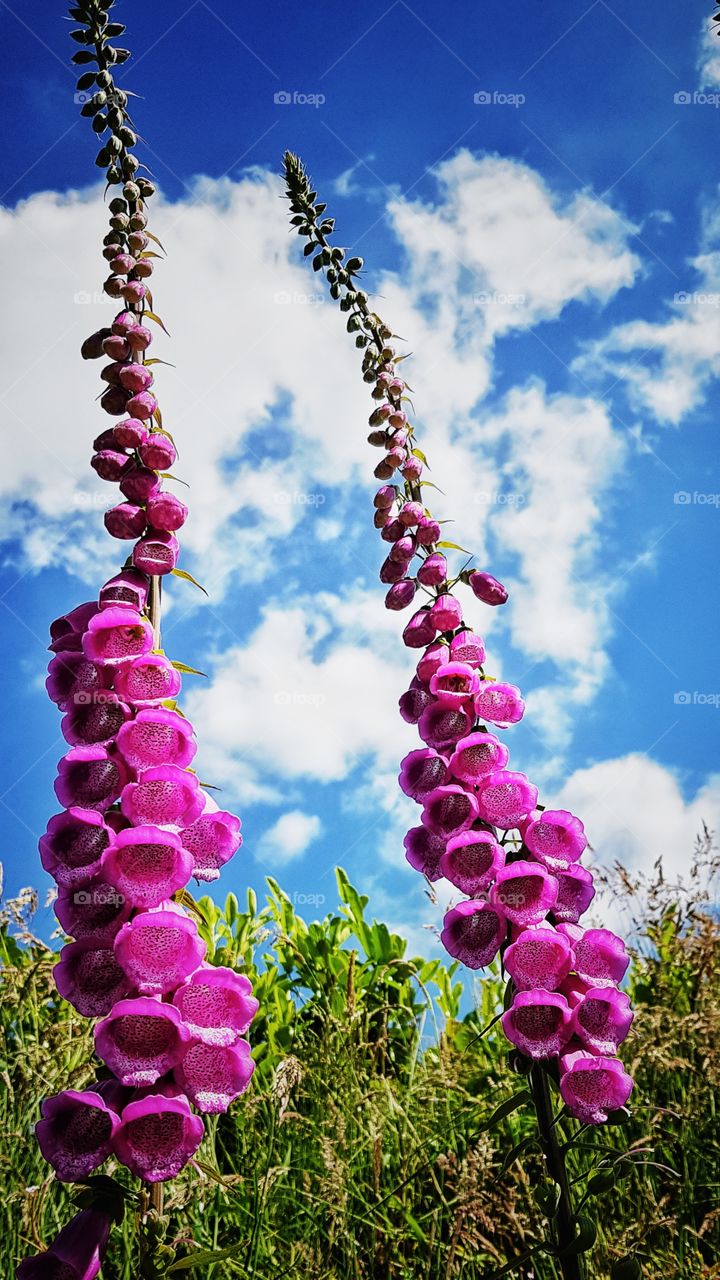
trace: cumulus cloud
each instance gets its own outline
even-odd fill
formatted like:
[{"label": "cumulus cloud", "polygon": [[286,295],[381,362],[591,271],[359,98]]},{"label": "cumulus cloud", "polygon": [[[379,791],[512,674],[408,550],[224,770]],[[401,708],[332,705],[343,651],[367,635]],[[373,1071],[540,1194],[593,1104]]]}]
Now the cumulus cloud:
[{"label": "cumulus cloud", "polygon": [[278,819],[263,835],[256,847],[255,856],[260,861],[267,861],[272,867],[285,866],[303,857],[309,847],[321,835],[322,823],[318,816],[308,814],[296,809],[282,814]]},{"label": "cumulus cloud", "polygon": [[703,28],[697,65],[699,76],[699,86],[700,90],[715,89],[720,87],[720,39],[718,35],[718,24],[708,20],[703,23]]}]

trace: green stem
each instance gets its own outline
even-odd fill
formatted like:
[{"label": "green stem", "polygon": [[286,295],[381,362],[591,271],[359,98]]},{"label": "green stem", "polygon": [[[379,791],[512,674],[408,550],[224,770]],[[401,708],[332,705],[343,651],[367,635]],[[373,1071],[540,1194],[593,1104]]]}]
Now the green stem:
[{"label": "green stem", "polygon": [[[534,1101],[541,1145],[546,1162],[547,1172],[558,1188],[559,1197],[555,1220],[557,1246],[561,1250],[571,1244],[576,1236],[571,1191],[565,1161],[565,1156],[559,1141],[556,1127],[553,1122],[553,1109],[547,1075],[541,1063],[533,1065],[530,1075],[530,1083]],[[584,1280],[585,1272],[581,1256],[577,1254],[558,1258],[563,1280]]]}]

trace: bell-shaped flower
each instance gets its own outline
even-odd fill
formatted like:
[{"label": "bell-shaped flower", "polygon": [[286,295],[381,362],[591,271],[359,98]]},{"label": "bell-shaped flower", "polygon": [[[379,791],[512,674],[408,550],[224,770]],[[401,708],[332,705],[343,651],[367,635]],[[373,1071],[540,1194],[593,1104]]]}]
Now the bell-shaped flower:
[{"label": "bell-shaped flower", "polygon": [[254,1070],[254,1065],[248,1043],[242,1039],[231,1045],[219,1045],[198,1041],[189,1048],[175,1073],[175,1078],[196,1108],[202,1113],[218,1113],[227,1111],[231,1103],[247,1088]]},{"label": "bell-shaped flower", "polygon": [[67,808],[78,807],[95,810],[102,812],[109,808],[118,798],[129,777],[127,767],[122,759],[105,747],[92,745],[73,748],[58,762],[58,776],[54,785],[56,795],[60,803]]},{"label": "bell-shaped flower", "polygon": [[183,846],[181,839],[177,834],[152,825],[142,825],[121,830],[105,857],[103,868],[104,876],[132,906],[141,909],[157,907],[189,882],[193,868],[193,857]]},{"label": "bell-shaped flower", "polygon": [[562,923],[558,927],[558,931],[565,934],[572,944],[575,956],[574,968],[580,978],[590,986],[601,987],[617,985],[623,978],[629,964],[629,958],[623,940],[611,931],[606,929],[584,929],[578,925]]},{"label": "bell-shaped flower", "polygon": [[149,653],[126,664],[117,672],[114,684],[115,690],[119,697],[134,706],[147,707],[160,704],[176,697],[181,687],[181,675],[164,655]]},{"label": "bell-shaped flower", "polygon": [[400,787],[405,794],[420,803],[433,790],[448,780],[448,762],[431,747],[410,752],[401,762],[401,771],[398,779]]},{"label": "bell-shaped flower", "polygon": [[592,874],[584,867],[576,864],[563,868],[559,868],[553,873],[558,883],[558,897],[553,911],[556,921],[576,923],[588,908],[595,896],[595,891]]},{"label": "bell-shaped flower", "polygon": [[183,845],[193,857],[193,877],[204,882],[211,882],[219,877],[220,869],[234,854],[242,844],[241,820],[231,813],[219,809],[211,798],[206,797],[204,813],[182,832]]},{"label": "bell-shaped flower", "polygon": [[406,859],[413,868],[425,876],[429,881],[434,882],[441,878],[440,861],[446,846],[446,842],[444,838],[433,833],[426,826],[419,826],[409,829],[403,840],[403,844],[406,851]]},{"label": "bell-shaped flower", "polygon": [[460,903],[445,914],[441,936],[441,942],[450,955],[473,970],[488,966],[496,956],[506,932],[506,923],[502,915],[490,904],[475,899],[471,899]]},{"label": "bell-shaped flower", "polygon": [[60,995],[71,1003],[78,1013],[87,1018],[103,1017],[108,1014],[116,1002],[126,996],[131,988],[131,982],[117,960],[111,944],[99,942],[92,939],[82,939],[65,945],[60,954],[60,958],[53,971],[54,980]]},{"label": "bell-shaped flower", "polygon": [[114,1151],[118,1160],[144,1181],[152,1183],[171,1179],[177,1176],[198,1149],[204,1133],[202,1118],[192,1113],[188,1099],[182,1095],[170,1096],[159,1090],[127,1105],[122,1112],[121,1122],[114,1139]]},{"label": "bell-shaped flower", "polygon": [[627,1035],[633,1020],[633,1013],[628,995],[614,987],[590,988],[574,1007],[572,1017],[572,1031],[585,1047],[595,1054],[613,1056]]},{"label": "bell-shaped flower", "polygon": [[528,861],[516,861],[501,869],[490,892],[490,902],[511,922],[524,928],[541,922],[553,908],[557,899],[558,888],[556,880],[539,864]]},{"label": "bell-shaped flower", "polygon": [[452,776],[465,783],[476,785],[491,773],[504,769],[509,757],[509,749],[492,734],[485,732],[477,732],[468,735],[458,741],[449,763],[449,769]]},{"label": "bell-shaped flower", "polygon": [[574,958],[571,943],[565,935],[548,926],[522,930],[505,951],[503,960],[505,968],[519,991],[543,988],[548,991],[557,989],[572,970]]},{"label": "bell-shaped flower", "polygon": [[533,810],[537,801],[538,792],[537,787],[529,781],[525,774],[501,769],[482,778],[478,784],[478,805],[480,817],[491,824],[506,830],[514,828]]},{"label": "bell-shaped flower", "polygon": [[525,1055],[534,1060],[556,1058],[571,1037],[571,1014],[565,997],[558,993],[536,988],[517,992],[510,1007],[502,1016],[502,1026],[507,1039]]},{"label": "bell-shaped flower", "polygon": [[434,700],[422,713],[418,722],[418,734],[426,744],[442,753],[454,750],[458,741],[469,734],[472,724],[472,717],[465,707],[452,707]]},{"label": "bell-shaped flower", "polygon": [[100,872],[103,856],[114,840],[114,835],[99,812],[77,807],[72,807],[50,819],[46,833],[39,842],[40,857],[43,867],[56,881],[59,886],[73,888],[86,884]]},{"label": "bell-shaped flower", "polygon": [[44,1159],[48,1161],[61,1181],[73,1182],[85,1178],[103,1163],[111,1151],[113,1136],[119,1124],[118,1116],[101,1095],[93,1090],[80,1091],[66,1090],[43,1101],[41,1105],[41,1118],[35,1126],[35,1132]]},{"label": "bell-shaped flower", "polygon": [[587,846],[587,842],[582,821],[566,810],[546,810],[534,813],[522,829],[524,843],[534,856],[552,871],[576,863]]},{"label": "bell-shaped flower", "polygon": [[441,704],[459,708],[476,694],[480,686],[480,679],[477,672],[468,664],[457,661],[451,661],[439,666],[430,678],[430,691]]},{"label": "bell-shaped flower", "polygon": [[488,888],[505,862],[505,851],[490,831],[473,829],[464,831],[450,838],[440,860],[440,871],[442,876],[468,896],[474,896]]},{"label": "bell-shaped flower", "polygon": [[479,719],[493,724],[501,728],[506,728],[522,719],[525,707],[519,688],[511,684],[485,680],[475,698],[475,710]]},{"label": "bell-shaped flower", "polygon": [[99,665],[113,665],[129,661],[150,651],[153,645],[153,630],[149,621],[134,609],[118,605],[101,610],[91,618],[83,638],[83,650],[88,658]]},{"label": "bell-shaped flower", "polygon": [[426,796],[421,820],[430,830],[446,839],[471,826],[478,816],[478,807],[475,795],[457,784],[449,784],[436,788]]},{"label": "bell-shaped flower", "polygon": [[173,1005],[148,997],[119,1000],[107,1017],[97,1024],[94,1034],[96,1053],[123,1085],[135,1087],[149,1086],[178,1066],[191,1042],[191,1036],[178,1011]]},{"label": "bell-shaped flower", "polygon": [[79,888],[61,889],[54,907],[58,921],[66,933],[78,940],[92,940],[97,943],[111,944],[123,923],[129,918],[132,909],[130,904],[115,887],[101,875]]},{"label": "bell-shaped flower", "polygon": [[205,796],[201,789],[196,775],[175,765],[161,765],[143,771],[138,781],[126,784],[121,797],[121,808],[124,815],[134,826],[151,825],[160,827],[183,828],[192,824],[202,814],[205,801]]},{"label": "bell-shaped flower", "polygon": [[112,1219],[106,1212],[96,1209],[82,1210],[61,1230],[48,1250],[20,1262],[16,1272],[16,1280],[94,1280],[98,1277],[107,1246]]},{"label": "bell-shaped flower", "polygon": [[248,1028],[259,1007],[259,1003],[252,993],[252,985],[246,976],[226,967],[204,964],[175,992],[173,1003],[195,1039],[214,1045],[229,1045],[235,1043]]},{"label": "bell-shaped flower", "polygon": [[130,768],[140,771],[156,766],[171,764],[183,768],[189,765],[195,756],[197,747],[192,726],[188,720],[177,712],[160,707],[142,708],[135,718],[122,726],[117,736],[117,747]]},{"label": "bell-shaped flower", "polygon": [[115,938],[114,947],[118,961],[130,982],[140,993],[150,995],[165,994],[174,990],[199,967],[205,957],[206,947],[204,941],[199,937],[196,923],[182,909],[170,902],[161,907],[137,914],[124,924]]},{"label": "bell-shaped flower", "polygon": [[625,1106],[630,1096],[633,1086],[632,1078],[626,1073],[621,1062],[615,1057],[596,1056],[584,1051],[566,1053],[561,1059],[560,1093],[571,1114],[582,1122],[588,1124],[603,1124],[607,1119],[609,1114]]}]

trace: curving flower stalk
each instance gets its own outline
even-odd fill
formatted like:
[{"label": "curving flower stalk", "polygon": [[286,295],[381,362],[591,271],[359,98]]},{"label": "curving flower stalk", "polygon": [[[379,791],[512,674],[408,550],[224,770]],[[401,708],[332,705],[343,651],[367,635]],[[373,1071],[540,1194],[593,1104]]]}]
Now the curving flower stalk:
[{"label": "curving flower stalk", "polygon": [[[62,1181],[82,1181],[111,1156],[147,1184],[151,1208],[162,1211],[162,1181],[175,1177],[196,1152],[204,1132],[202,1114],[225,1111],[249,1084],[254,1065],[245,1035],[258,1006],[246,977],[208,965],[187,887],[190,880],[213,881],[242,843],[239,818],[218,808],[191,768],[198,747],[192,725],[178,708],[184,664],[171,661],[161,649],[162,579],[175,570],[179,549],[175,534],[184,523],[188,508],[162,485],[177,454],[155,396],[150,323],[157,323],[148,282],[154,267],[146,204],[155,191],[149,179],[139,176],[127,94],[115,86],[112,69],[130,55],[111,43],[125,28],[108,20],[113,0],[85,0],[69,10],[80,25],[70,35],[81,47],[72,61],[93,66],[77,82],[87,98],[81,110],[104,140],[96,162],[120,193],[110,201],[110,226],[102,248],[111,272],[103,288],[121,307],[111,325],[88,337],[81,348],[84,359],[103,358],[101,408],[117,422],[96,436],[91,464],[99,478],[119,486],[121,500],[106,513],[105,526],[112,536],[135,543],[121,571],[101,586],[97,599],[78,606],[52,623],[47,693],[63,714],[61,729],[69,748],[59,763],[55,790],[63,811],[51,818],[39,846],[43,865],[58,883],[57,918],[71,938],[55,969],[56,988],[83,1015],[97,1020],[94,1047],[104,1066],[102,1082],[82,1092],[69,1089],[44,1102],[36,1133],[42,1152]],[[63,1230],[47,1252],[22,1262],[17,1277],[96,1277],[107,1243],[109,1217],[84,1213]]]},{"label": "curving flower stalk", "polygon": [[374,497],[374,524],[388,550],[379,577],[387,587],[386,608],[400,611],[423,598],[402,632],[405,645],[420,652],[415,677],[399,702],[402,718],[416,726],[423,745],[402,760],[399,784],[422,807],[421,822],[405,835],[406,859],[431,882],[444,877],[466,897],[446,913],[440,939],[450,955],[475,971],[501,957],[508,979],[503,1026],[517,1071],[529,1074],[541,1140],[549,1172],[559,1188],[555,1244],[565,1280],[580,1277],[582,1266],[564,1158],[553,1117],[551,1087],[556,1085],[567,1112],[588,1125],[599,1125],[628,1102],[633,1083],[615,1054],[633,1021],[628,999],[618,988],[629,962],[622,940],[608,930],[585,929],[578,923],[595,895],[590,872],[579,863],[587,844],[581,819],[563,810],[548,810],[538,800],[538,788],[521,772],[508,768],[509,748],[496,734],[521,720],[525,706],[519,689],[486,674],[484,640],[469,627],[454,589],[458,582],[468,585],[479,603],[495,608],[507,601],[507,589],[491,574],[466,564],[453,575],[444,552],[461,549],[441,539],[441,527],[426,505],[423,475],[428,462],[416,444],[407,386],[389,327],[370,308],[367,295],[356,282],[363,263],[330,243],[334,226],[298,158],[287,152],[284,164],[292,224],[306,241],[305,254],[324,275],[362,354],[362,372],[376,406],[371,413],[369,443],[383,452],[373,474],[381,484]]}]

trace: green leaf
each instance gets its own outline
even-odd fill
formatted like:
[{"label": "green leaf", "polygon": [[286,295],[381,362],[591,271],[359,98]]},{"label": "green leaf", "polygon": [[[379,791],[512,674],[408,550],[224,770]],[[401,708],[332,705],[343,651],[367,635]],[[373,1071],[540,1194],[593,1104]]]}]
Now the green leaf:
[{"label": "green leaf", "polygon": [[152,311],[146,309],[143,313],[143,319],[147,318],[158,324],[167,335],[170,336],[169,332],[163,322],[161,318]]},{"label": "green leaf", "polygon": [[413,456],[419,459],[423,464],[429,468],[429,464],[427,459],[423,451],[416,447],[415,446],[412,450]]},{"label": "green leaf", "polygon": [[180,661],[174,660],[170,664],[178,671],[185,674],[192,674],[208,678],[205,673],[186,664]]},{"label": "green leaf", "polygon": [[444,540],[439,542],[435,545],[439,548],[458,550],[464,554],[471,555],[472,553],[458,544],[451,541]]},{"label": "green leaf", "polygon": [[495,1109],[487,1120],[483,1121],[479,1129],[474,1132],[478,1133],[486,1132],[491,1129],[502,1120],[526,1103],[533,1103],[532,1095],[526,1088],[519,1091],[504,1101]]},{"label": "green leaf", "polygon": [[203,592],[207,597],[208,593],[204,587],[187,571],[175,568],[170,571],[173,575],[190,582]]},{"label": "green leaf", "polygon": [[597,1227],[594,1220],[585,1215],[579,1215],[576,1224],[577,1232],[575,1240],[560,1250],[558,1256],[563,1258],[575,1256],[592,1248],[597,1238]]},{"label": "green leaf", "polygon": [[419,487],[430,487],[436,490],[445,496],[443,491],[434,482],[427,480],[419,480]]},{"label": "green leaf", "polygon": [[236,1245],[227,1249],[218,1251],[208,1250],[203,1250],[191,1256],[172,1263],[167,1269],[165,1274],[169,1275],[183,1271],[188,1271],[200,1266],[205,1266],[238,1255],[245,1246],[241,1245]]}]

